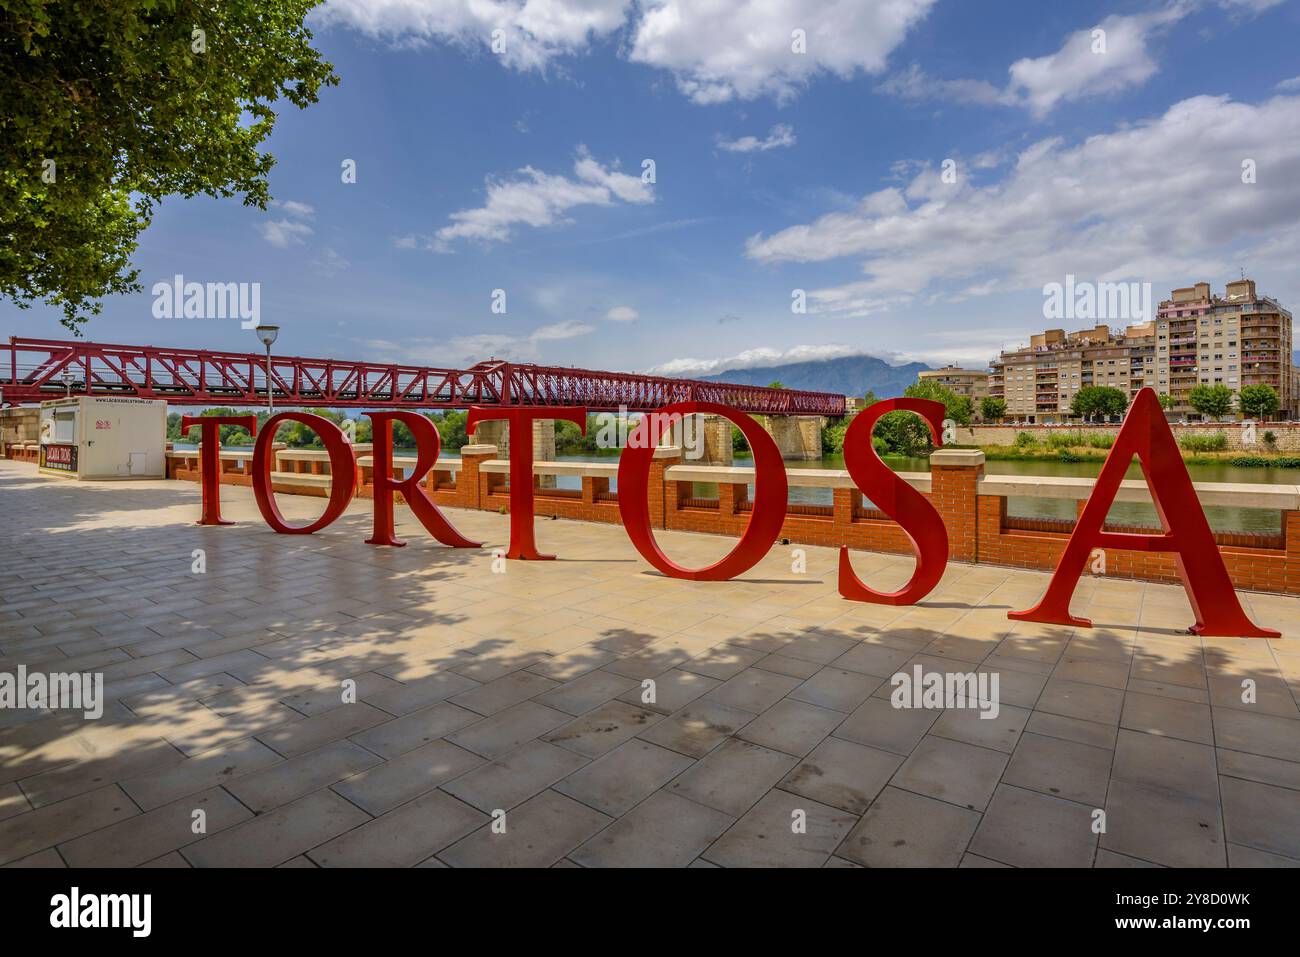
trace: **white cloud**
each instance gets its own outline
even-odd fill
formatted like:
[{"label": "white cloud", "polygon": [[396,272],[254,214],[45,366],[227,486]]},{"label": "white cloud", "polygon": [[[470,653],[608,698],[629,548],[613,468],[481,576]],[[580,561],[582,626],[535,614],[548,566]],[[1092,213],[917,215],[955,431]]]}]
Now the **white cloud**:
[{"label": "white cloud", "polygon": [[860,350],[844,345],[831,344],[827,345],[800,345],[784,350],[767,347],[754,348],[729,357],[707,359],[695,358],[678,358],[649,369],[647,373],[687,377],[710,375],[733,369],[765,367],[790,363],[822,360],[864,353]]},{"label": "white cloud", "polygon": [[[402,46],[438,42],[493,53],[510,69],[543,71],[555,58],[581,54],[627,24],[631,36],[627,58],[672,72],[682,92],[700,104],[769,96],[785,100],[818,74],[830,73],[847,78],[858,72],[879,73],[911,27],[924,18],[936,0],[647,0],[635,5],[629,0],[331,0],[312,15],[312,22],[324,26],[341,25]],[[804,30],[807,52],[793,52],[792,32]],[[505,43],[502,52],[492,51],[494,30]]]},{"label": "white cloud", "polygon": [[612,321],[622,322],[635,321],[639,316],[639,312],[634,308],[627,306],[616,306],[608,310],[605,318]]},{"label": "white cloud", "polygon": [[[630,59],[672,71],[682,92],[696,102],[704,104],[769,96],[786,101],[816,75],[828,72],[847,79],[860,71],[874,74],[884,71],[889,54],[904,40],[910,28],[925,17],[935,0],[647,0],[631,41]],[[792,31],[805,31],[806,53],[792,52]]]},{"label": "white cloud", "polygon": [[1300,76],[1296,76],[1279,82],[1275,88],[1279,91],[1285,92],[1300,91]]},{"label": "white cloud", "polygon": [[576,321],[564,321],[539,327],[527,333],[482,333],[442,339],[412,337],[399,342],[375,339],[362,341],[362,345],[381,361],[395,361],[453,367],[475,363],[489,358],[535,361],[540,358],[540,344],[581,337],[595,331],[596,326]]},{"label": "white cloud", "polygon": [[[856,208],[748,240],[747,255],[763,262],[820,262],[848,256],[862,257],[864,279],[808,292],[812,311],[841,315],[866,315],[932,292],[951,297],[982,294],[995,281],[1001,291],[1036,289],[1069,273],[1096,280],[1126,279],[1183,284],[1197,279],[1232,276],[1240,263],[1259,275],[1275,268],[1279,276],[1292,276],[1285,250],[1300,244],[1300,180],[1289,172],[1300,167],[1300,96],[1279,96],[1258,105],[1233,102],[1227,97],[1200,96],[1177,103],[1163,115],[1069,145],[1060,138],[1046,139],[1023,150],[998,183],[978,187],[960,176],[957,184],[937,189],[924,169],[906,190],[890,187],[864,197]],[[1255,160],[1258,182],[1247,185],[1241,181],[1242,162]]]},{"label": "white cloud", "polygon": [[300,245],[304,243],[306,237],[312,235],[314,230],[307,224],[286,219],[263,222],[259,228],[264,239],[272,245],[278,248],[287,248],[294,245]]},{"label": "white cloud", "polygon": [[[404,45],[418,45],[433,41],[479,49],[498,56],[506,66],[521,70],[544,70],[554,57],[582,53],[593,39],[607,36],[623,26],[631,0],[329,0],[328,4],[312,15],[314,21],[324,26],[345,25],[364,34]],[[494,30],[505,47],[498,52],[492,49]]]},{"label": "white cloud", "polygon": [[[554,224],[570,209],[583,205],[612,206],[617,202],[645,204],[654,202],[653,190],[637,176],[621,173],[594,160],[580,147],[573,178],[545,173],[531,167],[522,167],[516,180],[487,180],[487,200],[482,207],[459,211],[451,215],[452,224],[438,230],[431,241],[425,240],[423,245],[441,252],[448,251],[455,241],[465,239],[488,243],[509,241],[514,227],[521,225],[540,227]],[[412,248],[421,242],[416,236],[405,236],[394,241],[399,248]]]},{"label": "white cloud", "polygon": [[273,201],[272,205],[282,209],[287,215],[297,218],[309,218],[314,216],[315,210],[311,205],[299,201],[291,200]]},{"label": "white cloud", "polygon": [[796,144],[796,138],[792,127],[785,124],[777,124],[770,129],[767,136],[763,139],[750,135],[744,136],[734,140],[726,140],[719,134],[718,145],[720,149],[730,152],[746,153],[758,151],[767,151],[775,148],[790,147]]},{"label": "white cloud", "polygon": [[1148,49],[1149,42],[1193,10],[1192,0],[1178,0],[1165,8],[1141,14],[1108,16],[1095,26],[1071,33],[1056,52],[1044,56],[1019,59],[1008,68],[1009,79],[1003,88],[983,80],[934,78],[915,64],[881,82],[879,90],[907,99],[1024,107],[1040,118],[1062,103],[1114,93],[1143,84],[1159,70]]}]

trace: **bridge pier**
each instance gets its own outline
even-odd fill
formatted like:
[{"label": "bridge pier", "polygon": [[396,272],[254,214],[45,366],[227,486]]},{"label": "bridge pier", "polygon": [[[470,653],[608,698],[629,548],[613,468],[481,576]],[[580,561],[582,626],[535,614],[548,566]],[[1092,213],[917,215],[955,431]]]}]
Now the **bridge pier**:
[{"label": "bridge pier", "polygon": [[823,416],[797,415],[793,416],[762,416],[760,420],[765,430],[772,436],[783,459],[789,461],[813,461],[822,459],[822,446],[821,433],[827,421]]},{"label": "bridge pier", "polygon": [[[479,423],[472,437],[472,442],[476,444],[496,446],[499,459],[508,459],[510,452],[509,424],[503,420],[487,420]],[[542,419],[533,421],[533,439],[534,461],[555,461],[557,453],[554,420]],[[539,488],[553,488],[556,484],[556,476],[538,476]]]}]

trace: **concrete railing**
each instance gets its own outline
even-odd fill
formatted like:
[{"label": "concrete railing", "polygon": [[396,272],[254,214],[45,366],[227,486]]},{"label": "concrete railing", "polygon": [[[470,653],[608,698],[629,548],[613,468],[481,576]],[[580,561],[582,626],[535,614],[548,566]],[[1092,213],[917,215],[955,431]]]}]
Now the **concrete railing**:
[{"label": "concrete railing", "polygon": [[[932,454],[929,473],[899,473],[905,481],[929,498],[946,524],[952,560],[1043,569],[1055,568],[1073,525],[1071,519],[1033,519],[1008,514],[1008,499],[1074,500],[1076,515],[1094,488],[1093,479],[1043,476],[986,475],[982,451],[944,448]],[[1274,511],[1280,514],[1279,533],[1223,532],[1215,537],[1236,587],[1300,594],[1300,484],[1195,483],[1202,505]],[[652,459],[648,486],[652,523],[655,527],[740,536],[752,510],[749,489],[756,479],[753,467],[702,466],[684,462],[679,448],[660,448]],[[864,500],[846,470],[789,469],[786,477],[792,487],[830,489],[829,504],[790,503],[781,535],[790,542],[911,554],[911,541],[899,526]],[[533,466],[537,515],[620,524],[616,490],[617,460],[605,462],[536,462]],[[459,458],[440,458],[421,484],[440,506],[509,512],[509,461],[497,458],[494,445],[464,446]],[[327,452],[309,450],[278,450],[272,478],[276,491],[324,496],[331,482]],[[1167,581],[1179,580],[1173,554],[1108,550],[1107,576]],[[248,485],[248,451],[222,453],[222,481]],[[373,496],[373,463],[368,449],[356,449],[354,483],[361,498]],[[198,452],[169,452],[169,477],[198,480]],[[1151,503],[1144,481],[1128,480],[1122,483],[1117,501]],[[545,477],[579,478],[580,487],[567,489],[543,487]],[[400,475],[417,463],[413,455],[396,455],[393,470]],[[717,485],[717,498],[695,497],[696,484]]]}]

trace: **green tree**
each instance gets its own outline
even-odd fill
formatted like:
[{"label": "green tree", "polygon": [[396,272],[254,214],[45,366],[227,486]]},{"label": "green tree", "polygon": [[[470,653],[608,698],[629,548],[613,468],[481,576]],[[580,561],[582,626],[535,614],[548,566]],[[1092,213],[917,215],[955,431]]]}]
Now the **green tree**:
[{"label": "green tree", "polygon": [[1108,386],[1083,386],[1075,395],[1071,404],[1071,414],[1081,416],[1089,420],[1099,416],[1103,417],[1122,414],[1128,406],[1128,397],[1122,390]]},{"label": "green tree", "polygon": [[1241,387],[1239,394],[1239,405],[1241,410],[1249,419],[1266,420],[1271,416],[1276,415],[1280,408],[1280,399],[1273,387],[1267,384],[1258,384]]},{"label": "green tree", "polygon": [[1158,393],[1157,396],[1158,401],[1162,410],[1166,411],[1166,412],[1174,406],[1175,402],[1174,396],[1168,393]]},{"label": "green tree", "polygon": [[767,385],[767,388],[781,389],[785,389],[787,387],[779,380],[774,380]]},{"label": "green tree", "polygon": [[1208,418],[1217,419],[1230,413],[1232,409],[1233,397],[1233,391],[1224,384],[1211,385],[1198,385],[1190,391],[1188,400],[1193,409]]},{"label": "green tree", "polygon": [[987,421],[1001,420],[1007,413],[1007,403],[1002,397],[994,396],[986,396],[981,399],[980,405],[982,418]]},{"label": "green tree", "polygon": [[332,68],[311,45],[303,17],[321,0],[3,0],[0,4],[0,252],[0,294],[25,309],[38,299],[63,310],[62,323],[73,331],[100,310],[102,296],[141,290],[130,258],[157,205],[166,195],[228,197],[242,193],[244,204],[265,209],[270,198],[267,177],[275,158],[259,149],[272,130],[282,99],[301,109],[317,101],[320,87],[338,83]]},{"label": "green tree", "polygon": [[[883,440],[888,452],[910,456],[927,455],[933,446],[933,441],[927,424],[916,414],[906,411],[889,412],[878,421],[873,434]],[[920,380],[903,390],[906,397],[928,399],[942,403],[945,408],[944,418],[952,420],[961,425],[969,425],[973,412],[973,402],[970,396],[957,395],[945,386],[932,380]]]}]

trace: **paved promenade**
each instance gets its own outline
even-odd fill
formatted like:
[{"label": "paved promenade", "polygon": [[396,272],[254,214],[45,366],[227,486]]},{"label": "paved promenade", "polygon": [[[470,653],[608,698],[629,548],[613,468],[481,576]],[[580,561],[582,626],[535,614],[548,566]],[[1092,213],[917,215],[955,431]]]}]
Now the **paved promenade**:
[{"label": "paved promenade", "polygon": [[[1182,632],[1193,619],[1181,587],[1085,578],[1073,606],[1099,626],[1083,630],[1010,622],[1005,612],[1033,604],[1049,580],[1046,574],[956,563],[922,606],[895,609],[839,599],[833,550],[805,546],[807,572],[792,572],[792,547],[778,547],[742,580],[720,583],[673,582],[647,570],[617,526],[540,520],[538,542],[562,560],[493,568],[492,547],[504,545],[509,519],[489,512],[446,511],[463,533],[488,543],[482,551],[441,548],[397,508],[405,549],[368,547],[371,502],[357,503],[331,528],[311,536],[277,536],[259,518],[249,489],[221,487],[228,528],[198,528],[199,487],[185,482],[83,483],[39,477],[32,465],[0,461],[0,671],[102,672],[108,702],[99,721],[76,712],[0,710],[0,864],[26,866],[960,866],[1300,866],[1300,600],[1242,592],[1248,612],[1286,635],[1281,641],[1194,638]],[[924,670],[996,674],[1001,708],[991,721],[975,709],[893,708],[889,677]],[[670,531],[659,541],[682,564],[702,564],[721,556],[733,540]],[[897,587],[911,571],[910,559],[858,553],[854,566],[875,587]],[[290,521],[316,516],[324,500],[280,496]]]}]

